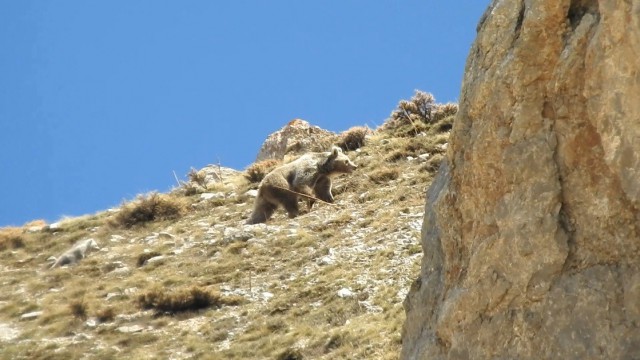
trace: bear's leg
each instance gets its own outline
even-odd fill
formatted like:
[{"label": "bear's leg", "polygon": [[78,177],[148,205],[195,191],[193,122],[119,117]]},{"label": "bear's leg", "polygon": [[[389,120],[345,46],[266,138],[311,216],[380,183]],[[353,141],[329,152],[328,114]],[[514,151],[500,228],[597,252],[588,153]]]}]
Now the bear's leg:
[{"label": "bear's leg", "polygon": [[288,213],[289,217],[290,218],[294,218],[298,216],[299,214],[298,199],[296,195],[292,196],[288,194],[286,197],[284,197],[280,198],[280,201],[283,206]]},{"label": "bear's leg", "polygon": [[331,193],[331,185],[332,187],[331,181],[329,177],[321,177],[316,183],[314,187],[314,192],[317,198],[329,203],[333,203],[334,199]]},{"label": "bear's leg", "polygon": [[246,223],[250,225],[252,224],[263,223],[272,216],[272,215],[278,206],[269,202],[259,196],[256,200],[256,204],[255,205],[254,210],[250,218]]}]

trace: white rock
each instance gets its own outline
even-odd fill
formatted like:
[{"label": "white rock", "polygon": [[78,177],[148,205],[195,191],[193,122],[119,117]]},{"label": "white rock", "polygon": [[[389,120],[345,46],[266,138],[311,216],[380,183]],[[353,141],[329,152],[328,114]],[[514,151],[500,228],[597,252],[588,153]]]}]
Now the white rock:
[{"label": "white rock", "polygon": [[97,320],[95,318],[91,318],[86,321],[85,324],[88,327],[93,328],[97,326]]},{"label": "white rock", "polygon": [[124,276],[128,275],[130,273],[130,269],[128,267],[124,266],[125,267],[118,268],[108,273],[111,275],[120,276],[118,275]]},{"label": "white rock", "polygon": [[337,293],[338,296],[342,298],[346,298],[353,297],[354,295],[353,291],[349,288],[341,288]]},{"label": "white rock", "polygon": [[248,196],[253,197],[257,197],[258,193],[258,190],[254,189],[250,189],[252,190],[248,190],[245,194]]},{"label": "white rock", "polygon": [[125,238],[125,237],[118,235],[112,235],[110,239],[111,242],[119,242],[126,239]]},{"label": "white rock", "polygon": [[50,231],[54,231],[59,230],[61,225],[60,222],[56,222],[54,223],[53,223],[44,227],[44,229]]},{"label": "white rock", "polygon": [[417,157],[422,160],[427,160],[430,156],[430,154],[428,153],[424,153],[426,154],[422,154]]},{"label": "white rock", "polygon": [[19,330],[14,329],[9,326],[5,324],[0,323],[0,341],[11,341],[18,337],[20,334]]},{"label": "white rock", "polygon": [[333,265],[335,262],[335,258],[331,257],[333,256],[324,256],[317,260],[317,264],[322,266],[323,265]]},{"label": "white rock", "polygon": [[125,289],[124,294],[130,296],[135,294],[138,290],[138,288],[136,287],[133,287]]},{"label": "white rock", "polygon": [[204,193],[200,195],[200,197],[202,200],[221,199],[222,199],[225,197],[224,193]]},{"label": "white rock", "polygon": [[241,229],[229,227],[224,229],[223,241],[226,243],[238,241],[246,241],[254,237],[253,233]]},{"label": "white rock", "polygon": [[40,232],[44,227],[45,226],[32,226],[27,229],[27,232],[32,233]]},{"label": "white rock", "polygon": [[120,293],[108,293],[106,296],[106,301],[110,301],[111,299],[116,298],[122,296],[122,294]]},{"label": "white rock", "polygon": [[146,261],[147,264],[159,264],[164,262],[166,258],[165,256],[161,255],[157,256],[155,256],[148,259]]},{"label": "white rock", "polygon": [[35,312],[24,313],[26,314],[21,315],[21,319],[24,320],[29,320],[37,318],[41,315],[42,315],[43,311],[33,311]]},{"label": "white rock", "polygon": [[267,301],[274,297],[274,295],[272,293],[268,292],[263,292],[262,294],[262,298],[266,301]]},{"label": "white rock", "polygon": [[116,329],[120,332],[125,333],[134,333],[142,331],[144,329],[142,326],[138,325],[132,325],[130,326],[122,326]]},{"label": "white rock", "polygon": [[167,232],[160,232],[159,234],[159,238],[170,239],[174,239],[175,237],[175,236]]}]

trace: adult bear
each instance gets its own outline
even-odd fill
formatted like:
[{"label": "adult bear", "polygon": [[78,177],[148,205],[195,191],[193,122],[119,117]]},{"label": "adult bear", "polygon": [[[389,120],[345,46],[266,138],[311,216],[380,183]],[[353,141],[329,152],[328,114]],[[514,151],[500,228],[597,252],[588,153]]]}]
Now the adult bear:
[{"label": "adult bear", "polygon": [[[326,202],[333,203],[334,199],[331,193],[332,177],[342,173],[352,173],[357,167],[342,151],[339,147],[333,146],[330,152],[314,153],[305,154],[296,160],[281,166],[268,173],[260,183],[257,197],[255,201],[253,213],[246,224],[253,224],[266,222],[280,205],[287,211],[290,218],[296,217],[299,213],[298,202],[299,194],[313,196]],[[313,205],[313,200],[308,204]]]}]

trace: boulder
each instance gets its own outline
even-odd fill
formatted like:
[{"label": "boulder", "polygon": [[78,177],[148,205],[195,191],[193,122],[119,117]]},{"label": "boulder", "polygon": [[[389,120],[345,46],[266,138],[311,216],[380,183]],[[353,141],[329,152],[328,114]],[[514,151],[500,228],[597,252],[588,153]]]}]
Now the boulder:
[{"label": "boulder", "polygon": [[269,135],[261,147],[256,159],[256,162],[269,159],[274,159],[283,160],[286,154],[300,154],[312,151],[312,152],[327,151],[330,147],[335,139],[336,134],[330,131],[319,128],[321,127],[311,125],[306,121],[299,119],[294,119],[281,129]]}]

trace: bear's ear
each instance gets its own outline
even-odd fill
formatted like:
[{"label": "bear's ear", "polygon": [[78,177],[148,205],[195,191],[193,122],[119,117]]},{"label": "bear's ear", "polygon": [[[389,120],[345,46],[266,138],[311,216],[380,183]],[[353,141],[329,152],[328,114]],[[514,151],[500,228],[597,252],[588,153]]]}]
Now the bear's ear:
[{"label": "bear's ear", "polygon": [[337,147],[338,146],[333,146],[332,149],[330,157],[330,159],[334,159],[342,152],[341,148]]}]

